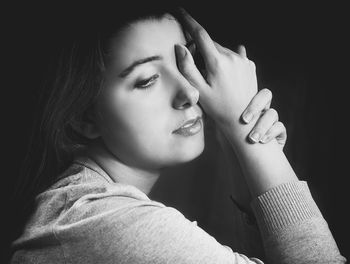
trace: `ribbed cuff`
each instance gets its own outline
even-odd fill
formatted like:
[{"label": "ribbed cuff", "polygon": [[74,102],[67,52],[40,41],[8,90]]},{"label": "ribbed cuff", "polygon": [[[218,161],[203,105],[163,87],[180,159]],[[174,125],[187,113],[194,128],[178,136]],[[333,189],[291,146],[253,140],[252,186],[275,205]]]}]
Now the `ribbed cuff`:
[{"label": "ribbed cuff", "polygon": [[296,224],[313,217],[322,217],[321,213],[313,199],[307,184],[305,181],[297,181],[280,185],[259,196],[252,201],[251,205],[261,232],[263,236],[275,235],[285,228],[292,225]]}]

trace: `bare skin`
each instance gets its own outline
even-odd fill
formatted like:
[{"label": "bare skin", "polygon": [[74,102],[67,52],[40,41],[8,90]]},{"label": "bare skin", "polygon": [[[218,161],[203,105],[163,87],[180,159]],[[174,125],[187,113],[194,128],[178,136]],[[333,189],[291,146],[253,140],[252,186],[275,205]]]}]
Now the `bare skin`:
[{"label": "bare skin", "polygon": [[266,144],[248,144],[247,137],[253,126],[252,124],[242,125],[239,113],[242,113],[257,91],[257,83],[254,63],[247,58],[245,49],[243,48],[237,53],[214,43],[203,27],[188,14],[184,10],[183,17],[186,28],[196,43],[204,59],[206,67],[206,78],[205,80],[194,65],[189,53],[184,46],[179,46],[177,50],[182,72],[200,92],[200,101],[205,111],[213,117],[221,131],[229,141],[238,158],[241,167],[243,171],[249,190],[254,198],[281,184],[298,180],[298,179],[277,141],[273,140]]},{"label": "bare skin", "polygon": [[[88,147],[88,155],[96,161],[110,176],[114,181],[135,186],[147,195],[159,177],[163,168],[190,161],[202,153],[204,146],[204,140],[203,127],[198,134],[187,138],[175,136],[172,131],[180,125],[183,121],[198,115],[202,115],[202,111],[198,104],[200,88],[196,87],[183,75],[176,62],[175,47],[186,42],[183,32],[176,20],[166,18],[159,20],[147,20],[135,23],[115,39],[114,44],[113,62],[106,74],[106,86],[101,95],[92,118],[93,122],[87,123],[80,129],[83,134],[95,142]],[[269,109],[272,97],[268,90],[263,90],[255,93],[237,115],[251,113],[256,119],[246,123],[251,124],[245,135],[257,130],[262,135],[270,135],[268,142],[275,138],[281,140],[279,146],[283,147],[286,136],[285,128],[279,125],[278,118],[274,110]],[[133,60],[156,55],[162,58],[139,66],[126,77],[120,78],[120,74]],[[243,194],[249,194],[246,188],[241,188],[245,182],[241,175],[240,168],[230,165],[237,180],[237,200],[243,204],[248,204]],[[146,89],[140,89],[133,85],[140,80],[155,74],[159,74],[150,81],[144,82],[152,84]],[[227,141],[218,132],[218,139],[224,149],[228,146]]]}]

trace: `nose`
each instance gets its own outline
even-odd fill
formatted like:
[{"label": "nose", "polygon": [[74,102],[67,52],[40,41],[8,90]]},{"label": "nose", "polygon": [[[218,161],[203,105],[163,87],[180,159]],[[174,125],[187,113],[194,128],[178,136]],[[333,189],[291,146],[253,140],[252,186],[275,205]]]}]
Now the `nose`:
[{"label": "nose", "polygon": [[177,86],[175,97],[173,101],[173,107],[177,109],[185,109],[197,104],[197,103],[199,99],[199,91],[194,87],[182,76],[176,86]]}]

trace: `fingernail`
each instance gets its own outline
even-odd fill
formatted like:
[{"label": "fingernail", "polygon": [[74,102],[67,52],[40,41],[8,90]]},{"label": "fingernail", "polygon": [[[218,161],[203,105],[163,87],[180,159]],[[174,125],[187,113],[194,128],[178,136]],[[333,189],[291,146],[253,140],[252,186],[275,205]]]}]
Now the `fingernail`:
[{"label": "fingernail", "polygon": [[268,141],[269,137],[270,136],[264,135],[260,140],[261,143],[266,143]]},{"label": "fingernail", "polygon": [[243,116],[243,120],[247,123],[248,123],[252,120],[253,116],[253,114],[249,112],[247,114],[246,112]]},{"label": "fingernail", "polygon": [[260,134],[258,132],[254,132],[250,135],[250,139],[255,142],[258,142],[260,137]]},{"label": "fingernail", "polygon": [[175,46],[176,51],[179,56],[179,58],[184,59],[186,57],[187,53],[186,49],[181,45],[177,44]]}]

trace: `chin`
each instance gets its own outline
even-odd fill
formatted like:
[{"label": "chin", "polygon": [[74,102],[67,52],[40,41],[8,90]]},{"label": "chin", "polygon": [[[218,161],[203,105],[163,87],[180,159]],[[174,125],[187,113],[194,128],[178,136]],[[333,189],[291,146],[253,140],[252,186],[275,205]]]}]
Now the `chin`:
[{"label": "chin", "polygon": [[188,147],[173,154],[175,155],[173,158],[173,165],[176,165],[189,162],[197,158],[203,153],[204,149],[204,143],[196,146],[194,146]]}]

